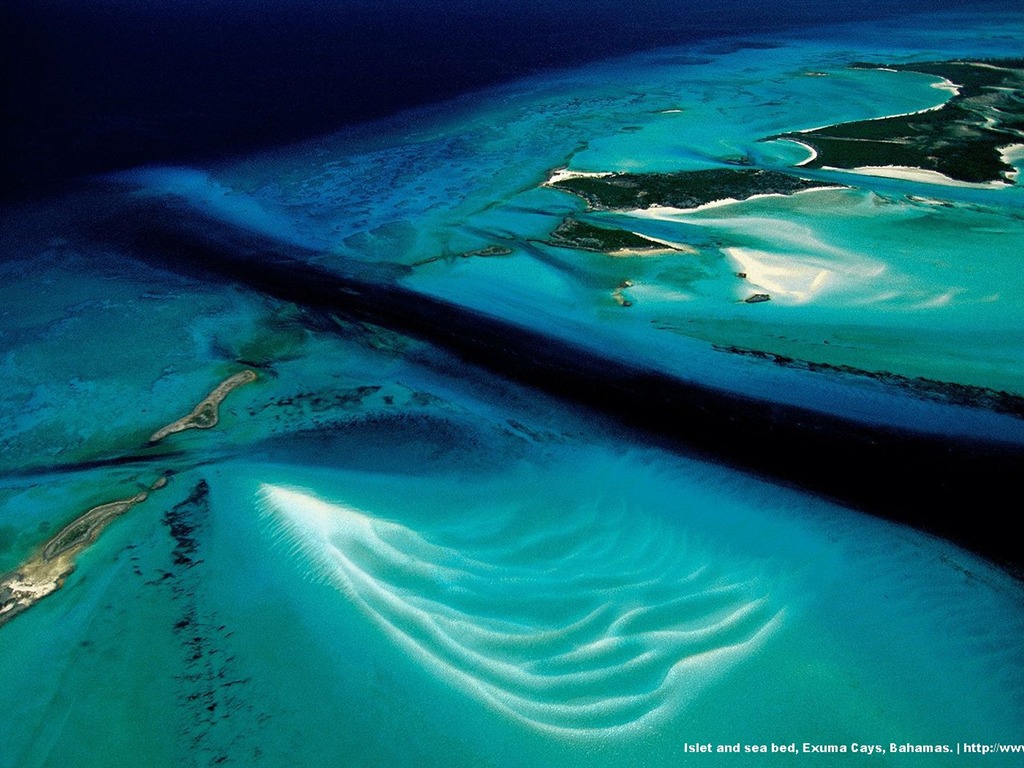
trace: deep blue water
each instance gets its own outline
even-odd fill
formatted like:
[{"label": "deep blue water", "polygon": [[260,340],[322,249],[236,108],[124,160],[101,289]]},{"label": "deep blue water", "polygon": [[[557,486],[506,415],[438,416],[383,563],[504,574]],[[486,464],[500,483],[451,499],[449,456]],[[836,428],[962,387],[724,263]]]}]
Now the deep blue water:
[{"label": "deep blue water", "polygon": [[[1024,466],[1024,421],[1015,413],[923,395],[891,375],[1024,394],[1024,295],[1014,284],[1024,228],[1020,186],[970,188],[845,173],[849,188],[658,211],[584,212],[582,202],[544,184],[553,172],[707,170],[743,157],[785,171],[807,154],[798,143],[760,140],[781,131],[931,108],[950,96],[925,74],[848,68],[850,62],[1018,56],[1024,16],[920,14],[913,23],[895,17],[925,3],[833,5],[767,4],[442,2],[106,4],[61,2],[4,5],[3,191],[17,203],[0,206],[0,751],[0,768],[251,765],[280,766],[791,766],[790,754],[694,759],[682,744],[878,744],[873,755],[812,756],[807,765],[961,768],[960,741],[1020,743],[1024,711],[1024,583],[958,545],[1003,562],[1024,563],[1004,521]],[[32,588],[21,567],[89,508],[150,491],[82,553],[63,587],[8,623],[9,596]],[[597,254],[548,241],[557,222],[570,213],[679,245],[667,252]],[[258,373],[222,404],[216,427],[149,439],[241,367]],[[903,744],[943,744],[953,754],[901,754]],[[76,176],[148,162],[148,166],[85,181]],[[984,766],[1017,768],[1016,755],[988,755]],[[772,291],[771,303],[742,301],[753,290]],[[827,366],[777,365],[776,355]],[[812,26],[870,16],[867,24]]]},{"label": "deep blue water", "polygon": [[83,2],[14,0],[0,7],[0,109],[0,191],[12,198],[80,175],[155,162],[198,160],[234,155],[328,132],[336,127],[431,102],[529,73],[678,42],[700,45],[722,35],[801,27],[846,20],[895,18],[916,9],[1016,8],[1012,1],[904,0],[898,3],[846,2],[823,4],[810,0],[774,4],[744,0],[710,3],[689,0],[514,2],[491,0],[348,2],[128,2],[117,0]]}]

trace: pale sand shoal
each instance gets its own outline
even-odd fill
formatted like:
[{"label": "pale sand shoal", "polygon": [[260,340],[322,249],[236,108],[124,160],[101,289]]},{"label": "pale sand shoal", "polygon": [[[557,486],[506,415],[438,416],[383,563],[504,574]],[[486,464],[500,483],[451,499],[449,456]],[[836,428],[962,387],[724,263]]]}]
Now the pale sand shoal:
[{"label": "pale sand shoal", "polygon": [[746,274],[745,284],[738,288],[738,298],[744,298],[757,288],[769,294],[773,300],[784,299],[794,303],[807,303],[819,294],[834,273],[817,265],[797,261],[787,262],[783,256],[739,247],[728,247],[721,250],[731,260],[738,271]]},{"label": "pale sand shoal", "polygon": [[614,172],[601,172],[573,171],[566,168],[562,168],[553,171],[547,180],[544,184],[545,186],[554,184],[563,181],[580,178],[601,178],[614,175]]},{"label": "pale sand shoal", "polygon": [[[711,209],[768,198],[789,197],[815,192],[836,191],[844,188],[840,186],[834,185],[810,188],[788,193],[763,193],[740,199],[730,197],[708,202],[692,208],[677,208],[669,206],[651,206],[647,208],[630,209],[622,212],[627,215],[658,220],[670,220],[678,215],[686,215]],[[641,235],[646,238],[651,239],[649,235]]]},{"label": "pale sand shoal", "polygon": [[666,255],[674,253],[697,254],[699,250],[691,245],[683,243],[679,243],[636,232],[630,233],[656,244],[664,246],[664,248],[647,248],[643,249],[637,248],[625,248],[610,252],[609,255],[617,257],[622,256],[651,256]]},{"label": "pale sand shoal", "polygon": [[[1002,160],[1005,164],[1015,166],[1022,161],[1024,161],[1024,144],[1012,144],[999,149],[999,153]],[[1020,171],[1016,170],[1005,174],[1006,178],[1014,182],[1018,182]]]},{"label": "pale sand shoal", "polygon": [[[672,248],[636,248],[634,249],[624,248],[609,252],[605,255],[616,258],[635,257],[651,257],[671,255],[680,253],[682,249]],[[696,249],[685,252],[689,253],[696,253]]]},{"label": "pale sand shoal", "polygon": [[967,182],[954,179],[940,172],[913,167],[894,165],[885,166],[865,166],[849,169],[824,166],[821,170],[844,173],[897,179],[922,183],[955,187],[983,189],[1000,189],[1009,186],[1006,182],[999,181],[985,182]]}]

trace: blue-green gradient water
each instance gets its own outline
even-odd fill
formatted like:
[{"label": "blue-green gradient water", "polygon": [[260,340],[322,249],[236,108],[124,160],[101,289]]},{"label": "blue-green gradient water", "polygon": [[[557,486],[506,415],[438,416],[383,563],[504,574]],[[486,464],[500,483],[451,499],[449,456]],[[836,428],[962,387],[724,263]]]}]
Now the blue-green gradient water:
[{"label": "blue-green gradient water", "polygon": [[[1021,238],[1021,192],[1015,184],[976,189],[821,171],[806,174],[851,188],[763,198],[692,212],[651,209],[638,215],[582,214],[590,222],[611,224],[694,250],[695,254],[612,258],[545,244],[563,216],[586,209],[581,199],[541,185],[557,167],[577,171],[670,171],[720,168],[742,157],[766,167],[789,167],[807,158],[807,151],[790,141],[763,142],[771,134],[935,107],[950,97],[940,78],[915,73],[848,69],[849,62],[1013,56],[1019,18],[969,19],[941,16],[942,22],[894,37],[867,26],[815,31],[803,38],[757,40],[693,51],[655,51],[563,73],[548,74],[283,151],[209,169],[149,169],[122,178],[151,194],[174,193],[232,220],[323,251],[323,265],[370,261],[415,265],[408,286],[577,341],[658,363],[674,374],[747,394],[821,408],[832,382],[821,376],[794,376],[774,365],[712,351],[715,346],[755,349],[804,361],[1022,392],[1020,294],[1011,278]],[[1020,424],[997,424],[983,414],[931,412],[919,402],[876,401],[874,382],[847,377],[834,401],[844,414],[885,423],[906,413],[908,424],[946,431],[1001,431],[1020,440]],[[457,259],[457,255],[496,245],[513,250],[508,257]],[[752,307],[741,300],[755,292],[770,293],[773,301]],[[614,292],[627,280],[629,309],[618,306]]]},{"label": "blue-green gradient water", "polygon": [[[768,39],[663,50],[534,77],[293,147],[201,167],[143,168],[51,202],[23,206],[14,217],[1,274],[0,572],[11,569],[86,508],[132,493],[171,469],[169,485],[114,523],[84,555],[64,587],[0,629],[0,766],[344,765],[371,766],[968,765],[958,743],[1024,743],[1024,590],[1018,579],[951,544],[740,472],[637,441],[635,433],[468,367],[420,342],[374,327],[310,328],[300,308],[125,260],[115,249],[81,237],[73,222],[122,197],[175,194],[231,223],[320,251],[323,267],[390,261],[411,267],[406,286],[710,386],[865,421],[949,434],[1024,439],[1019,417],[917,397],[864,376],[797,370],[719,350],[730,345],[839,366],[1024,393],[1024,300],[1017,275],[1024,222],[1020,187],[974,188],[842,175],[849,187],[685,211],[586,214],[581,200],[542,185],[553,169],[670,171],[719,167],[744,155],[770,167],[800,163],[807,153],[794,143],[759,141],[769,134],[935,107],[950,95],[926,75],[845,68],[851,61],[891,62],[1018,54],[1022,18],[934,15],[896,29],[851,25]],[[692,252],[625,258],[556,247],[544,241],[569,212],[692,248]],[[259,361],[259,380],[228,395],[216,429],[174,434],[158,457],[130,464],[96,461],[133,452],[157,427],[181,417],[241,361]],[[692,754],[683,747],[694,744],[882,746],[872,754]],[[771,303],[745,304],[737,270],[773,295]],[[890,744],[948,745],[954,754],[891,754]],[[987,755],[977,765],[1019,766],[1020,756]],[[496,244],[509,256],[460,256]],[[613,296],[626,279],[629,308]],[[978,488],[978,506],[997,503]]]}]

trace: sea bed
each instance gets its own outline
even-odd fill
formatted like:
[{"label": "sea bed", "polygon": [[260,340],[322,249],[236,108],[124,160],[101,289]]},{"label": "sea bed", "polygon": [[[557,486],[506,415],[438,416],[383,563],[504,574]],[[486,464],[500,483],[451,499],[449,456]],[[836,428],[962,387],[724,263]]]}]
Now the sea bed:
[{"label": "sea bed", "polygon": [[[850,60],[1006,54],[1020,19],[952,25],[940,17],[878,42],[864,27],[773,48],[739,46],[700,65],[666,50],[536,78],[300,146],[203,169],[144,169],[20,216],[26,226],[5,229],[3,451],[1,564],[11,569],[76,515],[168,474],[168,486],[109,526],[61,589],[3,627],[0,692],[8,706],[0,725],[1,765],[114,765],[236,762],[293,765],[339,760],[374,765],[520,765],[525,753],[539,765],[679,765],[683,741],[766,743],[1014,742],[1024,717],[1024,597],[1019,580],[952,545],[731,469],[679,455],[610,420],[484,373],[420,341],[370,325],[312,323],[304,309],[139,262],[87,234],[104,197],[176,195],[227,221],[318,252],[321,267],[413,263],[402,284],[580,343],[665,367],[675,375],[742,393],[940,433],[1022,438],[1019,418],[921,399],[867,379],[790,368],[717,348],[733,346],[860,368],[1023,392],[1013,245],[1020,241],[1020,191],[951,188],[817,171],[851,188],[751,200],[692,212],[588,213],[577,198],[542,186],[553,170],[660,172],[727,166],[742,159],[788,167],[807,157],[799,145],[758,139],[819,124],[860,119],[933,107],[945,97],[925,75],[846,69]],[[550,234],[568,214],[689,247],[675,253],[624,259],[550,244]],[[216,429],[174,434],[152,447],[145,438],[184,414],[224,377],[251,365],[260,378],[225,399]],[[899,765],[960,765],[955,756],[907,755]],[[558,658],[566,633],[586,654]],[[772,292],[771,302],[745,304],[746,289]],[[516,671],[555,671],[550,687]],[[629,308],[612,298],[626,279]]]}]

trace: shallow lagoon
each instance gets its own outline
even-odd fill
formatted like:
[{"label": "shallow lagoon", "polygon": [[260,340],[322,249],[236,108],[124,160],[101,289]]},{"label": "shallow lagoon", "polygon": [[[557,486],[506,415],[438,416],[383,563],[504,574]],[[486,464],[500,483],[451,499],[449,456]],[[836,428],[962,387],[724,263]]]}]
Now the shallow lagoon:
[{"label": "shallow lagoon", "polygon": [[[349,470],[350,442],[316,452],[329,469],[310,469],[310,445],[292,445],[269,464],[251,458],[178,474],[161,507],[144,505],[99,542],[64,591],[5,627],[4,679],[24,718],[38,726],[4,734],[18,764],[54,764],[72,750],[83,764],[131,764],[143,743],[155,765],[182,759],[187,744],[197,764],[227,755],[268,762],[322,762],[342,753],[376,764],[517,763],[526,749],[542,763],[618,765],[639,752],[651,766],[678,763],[682,741],[765,743],[947,743],[951,738],[1012,741],[1024,706],[1020,651],[1020,584],[947,544],[718,468],[578,433],[545,444],[494,431],[480,466],[471,470],[443,459],[395,466],[362,455]],[[171,564],[181,546],[161,523],[161,511],[181,500],[201,477],[210,485],[209,508],[184,511],[198,545],[189,568]],[[899,758],[901,765],[959,764],[929,755]],[[91,735],[109,721],[120,723],[99,742]],[[396,429],[389,437],[401,449],[408,436]]]},{"label": "shallow lagoon", "polygon": [[[1021,233],[1019,188],[969,189],[825,171],[806,171],[809,178],[855,186],[851,190],[759,199],[689,214],[648,211],[642,216],[584,214],[588,218],[698,249],[694,256],[612,259],[544,244],[563,216],[584,210],[582,202],[565,193],[538,188],[556,166],[583,171],[671,171],[721,167],[740,158],[769,167],[788,167],[806,158],[806,150],[787,141],[763,142],[765,136],[818,125],[932,108],[950,96],[940,79],[917,73],[846,69],[851,61],[1013,53],[1001,36],[938,41],[929,29],[926,49],[815,41],[749,42],[696,58],[657,52],[530,80],[285,151],[216,168],[210,176],[155,169],[128,178],[155,192],[170,190],[289,240],[326,250],[322,263],[361,260],[417,265],[405,282],[417,289],[571,337],[601,335],[609,346],[651,345],[657,358],[671,361],[682,336],[723,347],[751,348],[814,362],[1024,393],[1019,358],[1021,297],[1010,278]],[[513,250],[507,258],[457,258],[490,245]],[[772,303],[747,307],[740,300],[760,291],[771,295]],[[628,279],[628,311],[616,306],[615,290]],[[710,355],[703,368],[728,369],[736,363]],[[742,387],[743,374],[713,381],[716,386]],[[695,376],[695,365],[669,363],[678,375]]]},{"label": "shallow lagoon", "polygon": [[[402,279],[411,287],[719,387],[880,423],[1023,440],[1019,418],[916,398],[871,380],[795,370],[714,349],[734,345],[820,362],[1023,392],[1019,293],[1011,272],[1021,234],[1019,189],[973,190],[861,178],[857,189],[765,198],[689,213],[590,216],[694,247],[698,254],[617,258],[542,243],[581,200],[539,186],[556,166],[592,171],[697,169],[748,154],[769,165],[800,162],[802,149],[757,139],[775,132],[935,106],[944,96],[926,76],[843,69],[850,60],[1003,54],[1012,43],[976,20],[968,36],[940,21],[880,47],[860,28],[843,29],[828,46],[791,38],[781,47],[656,53],[536,78],[306,145],[205,169],[149,169],[120,178],[117,188],[38,209],[6,238],[33,269],[8,265],[2,493],[6,571],[77,513],[171,470],[171,483],[106,531],[62,589],[3,628],[1,765],[65,765],[190,764],[513,765],[610,765],[725,761],[682,755],[683,742],[883,744],[1019,741],[1024,714],[1024,595],[1018,580],[949,544],[724,467],[675,454],[595,415],[502,381],[402,335],[371,327],[312,328],[301,309],[125,261],[66,222],[110,196],[175,192],[236,224],[323,251],[322,264],[430,261]],[[174,436],[158,450],[140,447],[154,429],[184,414],[241,360],[259,364],[260,380],[228,397],[217,429]],[[961,765],[956,757],[877,755],[818,764]],[[734,274],[742,268],[769,284],[771,303],[745,305]],[[512,249],[509,256],[461,257],[495,243]],[[619,307],[611,294],[627,278],[632,307]],[[1002,36],[1020,20],[1000,20]]]}]

